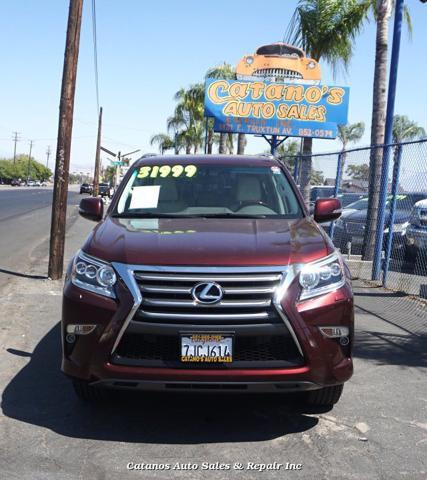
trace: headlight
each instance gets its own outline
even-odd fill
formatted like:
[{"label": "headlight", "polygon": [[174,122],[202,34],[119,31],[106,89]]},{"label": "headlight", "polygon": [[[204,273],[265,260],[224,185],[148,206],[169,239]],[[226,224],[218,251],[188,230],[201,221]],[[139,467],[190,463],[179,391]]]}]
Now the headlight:
[{"label": "headlight", "polygon": [[314,69],[316,67],[316,63],[314,61],[310,61],[308,64],[308,68],[310,69]]},{"label": "headlight", "polygon": [[299,274],[299,282],[302,288],[300,300],[304,300],[310,298],[330,292],[343,286],[345,282],[345,277],[342,262],[337,254],[333,254],[320,261],[313,262],[306,265],[302,268]]},{"label": "headlight", "polygon": [[112,298],[116,298],[114,288],[117,278],[114,270],[109,264],[104,263],[85,254],[80,250],[76,255],[73,261],[71,276],[72,283],[80,288],[105,296]]},{"label": "headlight", "polygon": [[254,62],[254,58],[252,56],[248,56],[247,58],[246,56],[246,62],[249,66],[250,65]]}]

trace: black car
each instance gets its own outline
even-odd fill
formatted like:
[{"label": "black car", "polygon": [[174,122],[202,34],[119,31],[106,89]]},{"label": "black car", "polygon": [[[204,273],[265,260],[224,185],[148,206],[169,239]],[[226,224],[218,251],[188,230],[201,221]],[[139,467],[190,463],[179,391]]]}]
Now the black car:
[{"label": "black car", "polygon": [[87,183],[83,183],[80,187],[80,194],[86,193],[91,194],[93,190],[93,186],[92,185]]},{"label": "black car", "polygon": [[113,196],[114,190],[109,183],[100,183],[98,192],[101,197],[106,197],[110,198]]},{"label": "black car", "polygon": [[[341,217],[335,224],[333,242],[343,253],[347,253],[347,246],[350,241],[352,253],[359,254],[362,249],[367,221],[367,208],[360,210],[355,210]],[[413,205],[417,202],[427,197],[427,194],[418,192],[398,194],[396,198],[396,207],[393,228],[393,242],[392,249],[396,251],[404,248],[404,236],[410,217]],[[384,244],[386,244],[389,230],[391,196],[389,196],[386,205],[386,211],[384,235]],[[365,201],[367,206],[366,198],[360,201]]]}]

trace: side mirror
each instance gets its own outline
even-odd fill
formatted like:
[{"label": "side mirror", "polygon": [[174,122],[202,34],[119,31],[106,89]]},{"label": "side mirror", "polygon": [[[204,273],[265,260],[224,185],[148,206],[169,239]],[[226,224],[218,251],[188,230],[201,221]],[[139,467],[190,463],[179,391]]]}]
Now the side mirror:
[{"label": "side mirror", "polygon": [[339,199],[335,198],[324,198],[316,200],[314,210],[314,220],[319,223],[322,223],[337,220],[341,215],[341,203]]},{"label": "side mirror", "polygon": [[98,221],[102,220],[103,216],[103,204],[102,199],[95,197],[88,197],[84,198],[80,201],[79,210],[79,214],[86,219],[94,221]]}]

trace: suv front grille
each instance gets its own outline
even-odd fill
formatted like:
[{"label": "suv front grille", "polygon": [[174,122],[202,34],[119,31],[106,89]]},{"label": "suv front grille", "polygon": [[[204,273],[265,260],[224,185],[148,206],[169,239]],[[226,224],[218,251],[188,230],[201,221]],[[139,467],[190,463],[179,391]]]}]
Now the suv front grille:
[{"label": "suv front grille", "polygon": [[[271,323],[280,321],[275,309],[272,305],[272,298],[276,288],[280,282],[283,274],[275,272],[237,274],[233,273],[188,273],[150,272],[136,271],[135,278],[142,294],[142,302],[133,320],[154,323],[181,324],[232,324]],[[203,304],[196,301],[192,294],[193,288],[197,285],[206,282],[215,282],[222,288],[223,296],[219,302],[214,304]]]},{"label": "suv front grille", "polygon": [[113,359],[113,363],[161,367],[196,368],[241,368],[247,362],[254,362],[255,366],[264,367],[270,364],[277,366],[282,366],[287,363],[291,365],[300,365],[303,361],[291,337],[284,327],[281,335],[270,335],[248,336],[236,335],[233,354],[233,360],[232,364],[204,363],[180,363],[180,337],[176,335],[136,334],[126,333],[123,337]]}]

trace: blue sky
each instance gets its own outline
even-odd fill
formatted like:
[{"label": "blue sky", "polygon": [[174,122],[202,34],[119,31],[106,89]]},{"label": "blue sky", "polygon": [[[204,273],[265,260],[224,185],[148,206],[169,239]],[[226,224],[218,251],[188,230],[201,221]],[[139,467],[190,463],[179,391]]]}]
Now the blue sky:
[{"label": "blue sky", "polygon": [[[252,52],[260,45],[281,39],[297,2],[293,0],[271,0],[267,3],[240,0],[207,2],[192,0],[151,2],[140,0],[97,0],[98,55],[100,102],[104,109],[103,145],[112,150],[126,152],[140,147],[144,152],[155,150],[149,144],[150,135],[166,130],[166,118],[172,113],[174,106],[173,95],[179,89],[201,80],[209,67],[225,62],[235,65],[243,54]],[[22,133],[17,152],[28,153],[29,139],[34,139],[33,155],[44,162],[47,145],[55,151],[59,100],[68,7],[68,0],[3,0],[0,18],[1,71],[0,80],[0,157],[11,156],[13,152],[12,131]],[[71,163],[73,170],[92,168],[95,150],[97,113],[94,77],[90,0],[85,0],[81,38]],[[416,0],[407,0],[413,19],[413,37],[411,42],[404,31],[402,41],[396,113],[405,114],[427,129],[426,94],[422,92],[427,74],[425,49],[427,44],[427,6]],[[366,24],[356,41],[353,58],[347,74],[339,73],[334,80],[329,65],[322,64],[323,78],[326,82],[351,86],[349,122],[364,121],[367,128],[361,144],[369,144],[375,40],[375,23]],[[336,150],[340,145],[336,141],[315,140],[314,151]],[[250,138],[247,149],[249,154],[266,150],[265,140]]]}]

